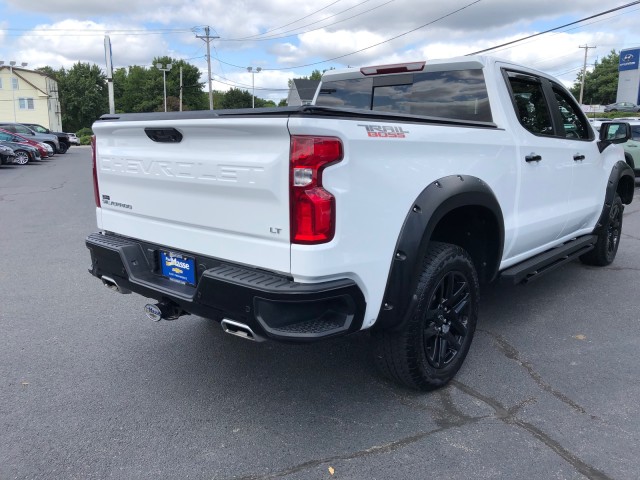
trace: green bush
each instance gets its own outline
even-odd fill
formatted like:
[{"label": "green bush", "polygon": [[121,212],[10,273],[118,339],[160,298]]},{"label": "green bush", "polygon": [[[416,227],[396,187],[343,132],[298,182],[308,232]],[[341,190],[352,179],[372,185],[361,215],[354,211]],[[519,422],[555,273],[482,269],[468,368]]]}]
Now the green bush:
[{"label": "green bush", "polygon": [[86,136],[90,136],[94,134],[90,128],[82,128],[76,132],[76,134],[78,138]]},{"label": "green bush", "polygon": [[80,145],[90,145],[92,136],[90,135],[86,135],[82,136],[79,136]]}]

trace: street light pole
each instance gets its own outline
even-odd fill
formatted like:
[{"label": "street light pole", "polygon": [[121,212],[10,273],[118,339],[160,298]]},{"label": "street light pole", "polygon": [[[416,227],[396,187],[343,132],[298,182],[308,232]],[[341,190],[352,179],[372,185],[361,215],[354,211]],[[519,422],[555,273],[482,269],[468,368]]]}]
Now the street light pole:
[{"label": "street light pole", "polygon": [[166,72],[170,71],[172,67],[172,64],[167,64],[165,69],[164,67],[163,69],[163,64],[157,62],[156,67],[156,68],[163,72],[163,76],[164,96],[164,111],[167,112],[167,104],[166,83]]},{"label": "street light pole", "polygon": [[[15,90],[13,80],[13,68],[16,64],[18,62],[14,61],[10,61],[9,63],[11,88],[12,94],[13,112],[14,122],[17,122],[16,110],[15,97]],[[26,62],[22,62],[20,66],[25,67],[29,64]],[[4,61],[0,61],[0,65],[4,65]]]},{"label": "street light pole", "polygon": [[257,73],[261,72],[262,68],[258,66],[254,71],[253,67],[247,67],[247,71],[252,74],[252,108],[255,108],[255,73]]}]

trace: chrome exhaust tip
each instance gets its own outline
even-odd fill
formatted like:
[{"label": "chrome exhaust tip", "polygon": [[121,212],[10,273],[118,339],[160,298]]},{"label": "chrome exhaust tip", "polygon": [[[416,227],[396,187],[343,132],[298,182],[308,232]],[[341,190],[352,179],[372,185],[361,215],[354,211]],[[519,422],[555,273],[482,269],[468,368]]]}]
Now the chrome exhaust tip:
[{"label": "chrome exhaust tip", "polygon": [[106,276],[103,275],[101,278],[103,284],[108,288],[116,292],[123,294],[128,294],[133,293],[129,289],[119,286],[115,280],[113,278]]},{"label": "chrome exhaust tip", "polygon": [[244,339],[253,341],[257,342],[261,342],[265,340],[262,336],[256,335],[248,325],[225,318],[221,322],[221,326],[224,332]]}]

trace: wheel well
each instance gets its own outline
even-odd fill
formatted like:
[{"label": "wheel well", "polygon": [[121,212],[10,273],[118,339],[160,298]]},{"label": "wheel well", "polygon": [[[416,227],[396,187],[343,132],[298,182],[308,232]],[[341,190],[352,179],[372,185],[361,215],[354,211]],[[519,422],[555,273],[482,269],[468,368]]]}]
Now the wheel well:
[{"label": "wheel well", "polygon": [[635,183],[631,176],[625,175],[620,178],[617,186],[616,191],[621,198],[624,204],[630,204],[633,198],[634,193]]},{"label": "wheel well", "polygon": [[635,163],[632,156],[628,153],[625,152],[625,160],[628,165],[632,168],[635,168]]},{"label": "wheel well", "polygon": [[481,283],[491,282],[497,271],[500,252],[502,252],[499,226],[494,214],[490,209],[480,206],[463,206],[449,212],[437,223],[430,240],[458,245],[469,253],[473,261]]}]

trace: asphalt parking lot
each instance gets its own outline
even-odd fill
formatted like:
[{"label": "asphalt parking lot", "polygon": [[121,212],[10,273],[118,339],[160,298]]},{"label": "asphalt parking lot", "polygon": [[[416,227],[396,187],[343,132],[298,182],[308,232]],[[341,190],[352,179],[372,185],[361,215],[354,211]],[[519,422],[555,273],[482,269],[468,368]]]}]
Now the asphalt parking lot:
[{"label": "asphalt parking lot", "polygon": [[89,148],[75,147],[68,153],[33,165],[0,167],[0,297],[0,479],[325,479],[503,478],[508,479],[637,479],[640,475],[640,309],[637,302],[640,283],[640,194],[625,211],[622,241],[615,264],[605,268],[587,267],[575,262],[524,287],[493,286],[483,292],[479,328],[469,355],[456,380],[446,388],[428,395],[408,391],[380,379],[372,365],[366,333],[307,346],[252,343],[224,334],[218,324],[193,316],[173,322],[152,323],[143,315],[144,297],[114,294],[87,273],[90,258],[83,239],[96,229]]}]

